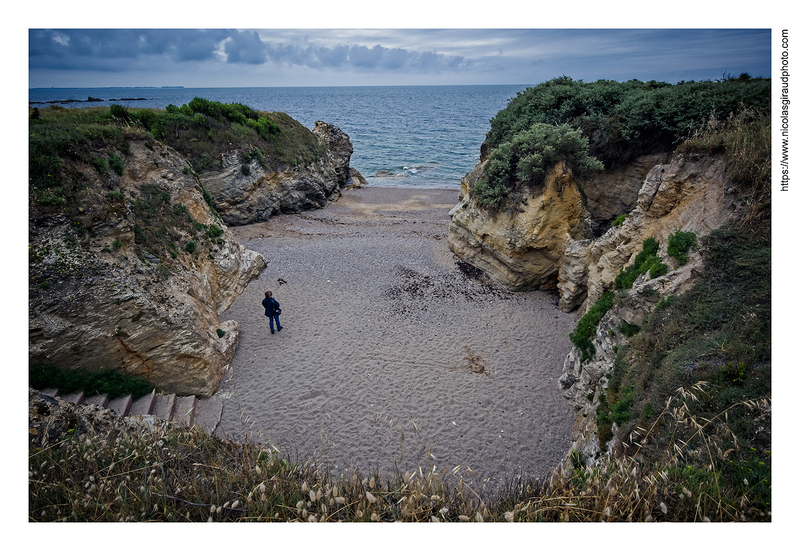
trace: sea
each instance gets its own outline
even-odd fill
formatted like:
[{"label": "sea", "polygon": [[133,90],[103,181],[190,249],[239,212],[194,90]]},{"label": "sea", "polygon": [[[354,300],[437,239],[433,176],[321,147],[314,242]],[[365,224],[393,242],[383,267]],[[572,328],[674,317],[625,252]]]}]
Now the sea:
[{"label": "sea", "polygon": [[[481,144],[490,128],[491,119],[529,85],[450,85],[444,86],[296,87],[202,88],[165,87],[161,88],[29,88],[30,106],[46,107],[52,101],[70,109],[116,104],[131,108],[144,107],[163,109],[169,105],[181,106],[196,97],[224,103],[241,103],[259,111],[284,112],[311,130],[317,120],[336,125],[349,135],[354,148],[350,164],[364,176],[370,185],[388,187],[458,189],[461,179],[478,163]],[[100,102],[87,102],[89,97],[104,100]]]}]

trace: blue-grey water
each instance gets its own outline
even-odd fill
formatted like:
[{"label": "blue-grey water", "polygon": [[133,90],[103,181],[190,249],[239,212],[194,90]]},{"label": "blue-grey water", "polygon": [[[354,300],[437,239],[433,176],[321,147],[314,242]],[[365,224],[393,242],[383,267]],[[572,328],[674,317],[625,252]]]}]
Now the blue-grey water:
[{"label": "blue-grey water", "polygon": [[[29,90],[29,100],[35,107],[51,101],[78,100],[82,103],[64,103],[64,107],[77,108],[113,104],[164,109],[169,104],[180,106],[197,97],[225,103],[242,103],[256,110],[284,112],[310,129],[319,120],[338,126],[349,135],[354,148],[350,165],[360,171],[371,185],[384,186],[455,189],[459,187],[461,178],[474,167],[479,157],[480,148],[493,117],[527,85],[475,85],[468,86],[311,87],[217,88],[47,88]],[[375,177],[380,171],[392,173],[394,177]],[[104,101],[84,103],[90,96]]]}]

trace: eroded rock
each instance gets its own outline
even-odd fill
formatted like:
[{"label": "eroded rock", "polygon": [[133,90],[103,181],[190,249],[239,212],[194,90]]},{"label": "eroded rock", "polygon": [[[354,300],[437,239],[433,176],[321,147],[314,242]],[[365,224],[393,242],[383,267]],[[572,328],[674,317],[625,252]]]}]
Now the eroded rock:
[{"label": "eroded rock", "polygon": [[[184,158],[163,145],[132,141],[123,175],[113,182],[115,195],[107,194],[104,184],[91,168],[85,167],[84,176],[90,180],[81,211],[82,233],[76,233],[75,220],[61,215],[32,215],[29,228],[30,256],[29,361],[91,372],[110,368],[145,378],[166,392],[188,395],[209,396],[215,391],[236,349],[239,330],[237,322],[220,323],[218,314],[228,308],[245,286],[267,266],[263,256],[243,248],[225,230],[225,225],[211,210],[194,175],[182,169],[188,164]],[[136,201],[146,201],[156,197],[165,216],[192,217],[176,234],[156,231],[143,238],[143,226],[157,223],[137,218]],[[215,227],[217,234],[205,233]]]},{"label": "eroded rock", "polygon": [[483,176],[483,164],[479,165],[462,180],[462,191],[459,204],[451,210],[448,240],[451,250],[465,261],[487,272],[492,279],[507,288],[516,291],[555,287],[559,269],[567,244],[573,239],[581,239],[589,235],[588,212],[584,206],[578,186],[570,171],[561,162],[547,177],[543,185],[533,190],[528,190],[514,200],[515,208],[498,212],[490,211],[476,205],[471,194],[473,184]]}]

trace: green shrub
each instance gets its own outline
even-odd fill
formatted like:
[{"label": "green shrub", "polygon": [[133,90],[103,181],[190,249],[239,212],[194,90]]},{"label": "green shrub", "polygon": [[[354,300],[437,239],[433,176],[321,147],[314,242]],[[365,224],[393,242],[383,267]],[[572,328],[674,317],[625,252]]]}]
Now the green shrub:
[{"label": "green shrub", "polygon": [[126,107],[115,104],[110,105],[110,113],[112,117],[119,119],[126,122],[130,120],[131,116]]},{"label": "green shrub", "polygon": [[121,249],[123,245],[122,241],[118,239],[115,239],[112,244],[113,251],[117,251]]},{"label": "green shrub", "polygon": [[130,395],[135,399],[151,392],[155,387],[144,379],[130,376],[116,370],[105,370],[89,373],[72,370],[60,369],[50,365],[34,364],[29,367],[29,385],[33,388],[40,390],[47,388],[56,388],[63,395],[83,390],[87,396],[98,394],[106,394],[109,399]]},{"label": "green shrub", "polygon": [[692,232],[677,231],[670,235],[668,239],[667,254],[674,258],[682,265],[688,261],[688,251],[696,245],[696,234]]},{"label": "green shrub", "polygon": [[627,214],[623,214],[616,218],[612,223],[612,227],[619,226],[623,224],[627,217]]},{"label": "green shrub", "polygon": [[641,330],[640,326],[633,324],[629,323],[625,320],[621,320],[617,327],[620,332],[625,336],[629,338],[636,334]]},{"label": "green shrub", "polygon": [[665,275],[670,271],[667,265],[660,261],[660,259],[657,259],[650,263],[649,273],[650,279],[654,279],[661,276]]},{"label": "green shrub", "polygon": [[220,328],[218,328],[217,327],[216,332],[219,338],[222,338],[226,333],[225,331]]},{"label": "green shrub", "polygon": [[614,299],[614,293],[611,291],[607,291],[599,298],[579,321],[576,327],[569,336],[570,340],[581,351],[581,361],[587,361],[593,358],[596,350],[592,341],[595,337],[597,329],[601,320],[613,305]]},{"label": "green shrub", "polygon": [[94,156],[92,159],[92,163],[98,173],[102,174],[105,173],[108,167],[106,160],[100,157]]},{"label": "green shrub", "polygon": [[249,176],[251,172],[250,166],[247,164],[243,164],[241,167],[241,173],[245,176]]},{"label": "green shrub", "polygon": [[626,267],[622,269],[615,279],[615,287],[617,290],[630,289],[637,278],[644,273],[649,273],[651,279],[668,273],[668,268],[657,255],[659,244],[653,237],[646,239],[643,243],[642,251],[634,258],[634,264]]},{"label": "green shrub", "polygon": [[563,160],[577,178],[583,178],[604,168],[601,163],[587,154],[588,143],[578,130],[573,129],[566,125],[555,126],[542,123],[537,123],[513,136],[510,141],[500,144],[490,155],[485,165],[484,176],[479,185],[475,186],[475,198],[478,205],[487,208],[497,209],[512,190],[516,190],[521,186],[535,187],[543,184],[546,173]]},{"label": "green shrub", "polygon": [[123,174],[124,166],[124,160],[117,155],[112,153],[108,158],[109,165],[115,173],[121,176]]},{"label": "green shrub", "polygon": [[195,252],[197,250],[198,246],[196,242],[194,241],[188,241],[185,246],[185,250],[191,254]]},{"label": "green shrub", "polygon": [[684,139],[694,131],[703,127],[716,113],[726,116],[750,110],[768,113],[770,104],[770,79],[727,79],[716,82],[705,81],[672,83],[634,80],[623,82],[604,80],[588,83],[562,76],[523,91],[492,119],[486,142],[490,148],[494,148],[537,122],[555,125],[567,124],[580,131],[589,141],[589,155],[598,159],[608,168],[614,168],[639,155],[652,152],[672,150],[675,142]]},{"label": "green shrub", "polygon": [[221,236],[224,232],[223,228],[220,227],[216,225],[213,225],[209,227],[209,228],[206,232],[207,237],[212,238],[212,239]]}]

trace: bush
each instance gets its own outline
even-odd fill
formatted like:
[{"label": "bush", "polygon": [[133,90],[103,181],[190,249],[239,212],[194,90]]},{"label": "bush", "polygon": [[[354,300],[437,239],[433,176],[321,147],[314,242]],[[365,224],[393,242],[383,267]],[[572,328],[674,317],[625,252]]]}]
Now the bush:
[{"label": "bush", "polygon": [[675,142],[684,139],[716,115],[726,116],[748,110],[769,112],[770,99],[770,79],[727,79],[720,81],[681,82],[675,85],[663,82],[631,80],[626,82],[604,80],[588,83],[562,76],[523,91],[492,119],[486,142],[492,149],[536,123],[555,125],[567,124],[582,133],[589,141],[589,154],[602,162],[606,168],[614,168],[641,154],[671,150]]},{"label": "bush", "polygon": [[497,209],[510,192],[522,186],[534,187],[543,184],[547,172],[553,168],[559,161],[564,161],[576,178],[583,178],[603,168],[601,163],[587,154],[588,143],[578,130],[573,129],[566,125],[555,126],[538,122],[526,130],[515,134],[509,142],[505,142],[492,151],[486,163],[484,176],[480,184],[475,187],[476,201],[481,207]]},{"label": "bush", "polygon": [[675,258],[681,266],[688,261],[688,251],[695,246],[697,241],[696,234],[692,232],[677,231],[670,235],[668,239],[667,254]]},{"label": "bush", "polygon": [[112,153],[108,158],[109,165],[116,174],[121,176],[123,174],[124,166],[124,161],[117,155]]},{"label": "bush", "polygon": [[222,228],[216,225],[213,225],[209,227],[209,228],[206,232],[207,237],[212,238],[212,239],[220,236],[223,235],[224,231]]},{"label": "bush", "polygon": [[612,308],[614,300],[614,293],[611,291],[607,291],[599,298],[579,321],[574,331],[569,335],[570,341],[581,351],[581,361],[587,361],[593,358],[596,350],[592,341],[595,337],[598,325],[607,312]]},{"label": "bush", "polygon": [[126,107],[115,104],[110,105],[110,115],[115,118],[125,122],[129,121],[132,118]]},{"label": "bush", "polygon": [[198,246],[196,242],[194,241],[190,241],[186,243],[185,248],[186,251],[191,254],[195,252],[197,250]]},{"label": "bush", "polygon": [[623,224],[627,217],[627,214],[622,214],[624,215],[621,215],[612,222],[612,227],[619,226]]},{"label": "bush", "polygon": [[643,243],[642,251],[634,258],[634,264],[626,267],[621,270],[615,279],[615,289],[620,290],[632,288],[634,281],[641,275],[649,272],[650,278],[652,279],[668,273],[668,268],[657,255],[659,248],[658,242],[653,238],[648,238]]},{"label": "bush", "polygon": [[101,157],[93,156],[92,161],[93,166],[94,166],[98,173],[102,174],[105,173],[108,167],[107,161]]}]

